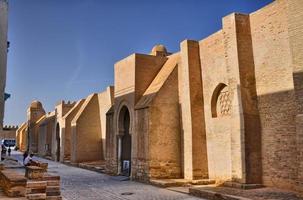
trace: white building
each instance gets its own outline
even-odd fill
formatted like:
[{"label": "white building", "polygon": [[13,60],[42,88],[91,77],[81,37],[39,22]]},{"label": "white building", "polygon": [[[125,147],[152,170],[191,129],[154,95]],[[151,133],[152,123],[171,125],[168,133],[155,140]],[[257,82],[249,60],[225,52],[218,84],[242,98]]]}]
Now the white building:
[{"label": "white building", "polygon": [[7,18],[8,8],[8,4],[7,0],[0,0],[0,130],[2,130],[3,126],[4,110],[5,92],[6,78],[7,58],[7,38],[8,22]]}]

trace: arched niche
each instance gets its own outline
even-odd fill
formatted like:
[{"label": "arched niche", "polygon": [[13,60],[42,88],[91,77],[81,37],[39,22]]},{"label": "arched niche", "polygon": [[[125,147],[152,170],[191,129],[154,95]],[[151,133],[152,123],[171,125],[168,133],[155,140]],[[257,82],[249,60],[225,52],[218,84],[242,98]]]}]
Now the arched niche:
[{"label": "arched niche", "polygon": [[228,87],[227,85],[223,83],[219,83],[214,90],[211,100],[211,113],[213,118],[221,117],[225,116],[229,116],[231,113],[231,104],[232,104],[230,92],[229,93]]}]

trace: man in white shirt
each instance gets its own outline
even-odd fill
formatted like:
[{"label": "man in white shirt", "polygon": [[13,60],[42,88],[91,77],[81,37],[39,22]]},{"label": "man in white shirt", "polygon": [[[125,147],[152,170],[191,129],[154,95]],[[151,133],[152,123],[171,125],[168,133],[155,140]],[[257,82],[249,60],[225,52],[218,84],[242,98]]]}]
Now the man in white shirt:
[{"label": "man in white shirt", "polygon": [[24,160],[23,164],[25,165],[23,166],[28,166],[36,163],[36,162],[32,160],[34,154],[31,153],[31,154],[27,156]]}]

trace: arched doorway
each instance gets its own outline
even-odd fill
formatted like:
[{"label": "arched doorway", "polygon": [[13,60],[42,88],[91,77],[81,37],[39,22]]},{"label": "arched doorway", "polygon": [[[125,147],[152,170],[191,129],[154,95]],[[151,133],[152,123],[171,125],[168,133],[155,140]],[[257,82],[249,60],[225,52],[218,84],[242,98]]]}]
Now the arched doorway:
[{"label": "arched doorway", "polygon": [[125,106],[123,106],[120,111],[119,114],[119,140],[119,145],[120,157],[119,161],[120,167],[120,171],[121,175],[130,176],[131,170],[131,145],[130,124],[130,114],[128,108]]},{"label": "arched doorway", "polygon": [[56,144],[57,148],[56,153],[56,160],[59,161],[60,161],[60,128],[59,123],[57,123],[56,128]]}]

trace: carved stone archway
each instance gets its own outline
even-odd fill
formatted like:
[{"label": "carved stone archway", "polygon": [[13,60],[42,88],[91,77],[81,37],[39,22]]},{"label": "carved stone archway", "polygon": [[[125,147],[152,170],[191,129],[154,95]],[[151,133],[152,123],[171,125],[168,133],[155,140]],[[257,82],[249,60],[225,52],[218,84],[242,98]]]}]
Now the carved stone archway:
[{"label": "carved stone archway", "polygon": [[130,130],[130,112],[126,105],[122,106],[118,113],[118,164],[118,173],[125,176],[130,176],[131,170],[131,149],[132,144]]},{"label": "carved stone archway", "polygon": [[57,123],[56,128],[56,161],[58,161],[59,163],[60,159],[60,127],[59,123]]}]

